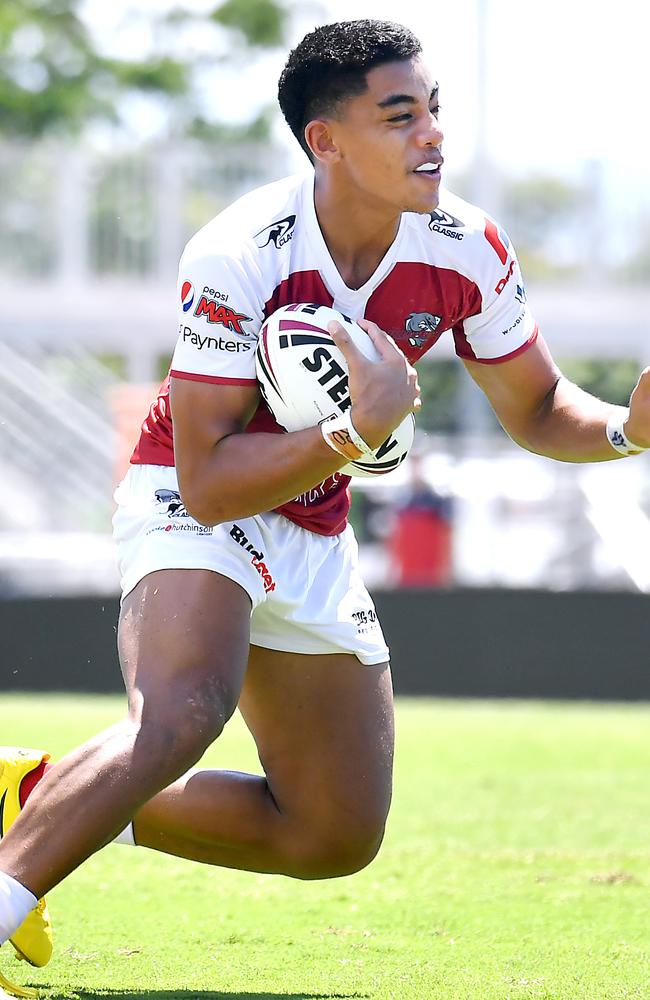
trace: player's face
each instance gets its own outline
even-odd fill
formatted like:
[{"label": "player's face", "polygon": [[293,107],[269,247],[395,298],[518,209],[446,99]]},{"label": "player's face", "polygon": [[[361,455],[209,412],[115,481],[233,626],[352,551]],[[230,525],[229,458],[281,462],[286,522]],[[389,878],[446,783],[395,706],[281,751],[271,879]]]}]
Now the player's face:
[{"label": "player's face", "polygon": [[346,179],[368,196],[379,199],[400,211],[427,213],[433,211],[438,203],[442,158],[440,149],[443,137],[438,120],[438,86],[421,60],[416,58],[388,63],[370,70],[367,75],[368,91],[348,100],[336,120],[330,122],[332,136],[340,153],[339,163]]}]

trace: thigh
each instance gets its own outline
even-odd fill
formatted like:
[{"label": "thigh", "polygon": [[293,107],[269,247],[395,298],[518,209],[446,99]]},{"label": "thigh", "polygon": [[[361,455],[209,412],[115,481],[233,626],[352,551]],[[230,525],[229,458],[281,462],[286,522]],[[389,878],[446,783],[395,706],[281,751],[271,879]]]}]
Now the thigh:
[{"label": "thigh", "polygon": [[187,699],[196,699],[198,709],[203,698],[206,706],[220,701],[229,716],[236,705],[246,669],[249,647],[251,601],[248,594],[236,583],[214,571],[193,570],[162,570],[148,574],[124,599],[120,615],[118,634],[120,661],[132,713],[142,714],[145,698],[151,705],[176,705],[180,717],[188,703]]},{"label": "thigh", "polygon": [[329,827],[342,822],[351,825],[382,827],[390,806],[394,733],[391,674],[388,664],[364,665],[354,656],[345,654],[308,655],[280,652],[253,646],[239,708],[254,738],[278,810]]}]

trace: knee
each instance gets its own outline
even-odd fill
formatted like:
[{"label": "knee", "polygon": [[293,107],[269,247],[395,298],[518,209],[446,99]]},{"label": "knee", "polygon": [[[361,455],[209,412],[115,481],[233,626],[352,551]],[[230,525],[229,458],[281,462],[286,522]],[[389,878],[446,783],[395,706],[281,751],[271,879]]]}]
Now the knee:
[{"label": "knee", "polygon": [[157,755],[157,759],[174,778],[183,773],[197,762],[222,731],[231,711],[225,700],[217,696],[206,696],[205,692],[195,689],[185,689],[158,695],[153,699],[144,699],[132,717],[137,730],[136,747],[140,746],[144,752]]},{"label": "knee", "polygon": [[368,866],[378,853],[384,835],[385,817],[378,821],[342,823],[340,827],[331,826],[302,831],[299,841],[294,846],[286,874],[304,880],[334,878],[353,874]]},{"label": "knee", "polygon": [[152,719],[150,723],[144,721],[140,724],[139,737],[144,739],[149,746],[153,743],[157,748],[162,760],[166,761],[170,768],[179,775],[183,773],[198,762],[211,743],[220,735],[224,724],[223,716],[216,712],[210,717],[205,713],[198,715],[180,712],[169,717]]}]

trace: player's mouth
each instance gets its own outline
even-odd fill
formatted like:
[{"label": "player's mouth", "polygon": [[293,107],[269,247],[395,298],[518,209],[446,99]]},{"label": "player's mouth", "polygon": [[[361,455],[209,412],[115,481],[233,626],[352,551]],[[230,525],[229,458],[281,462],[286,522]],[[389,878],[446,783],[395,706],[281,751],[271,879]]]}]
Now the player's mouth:
[{"label": "player's mouth", "polygon": [[434,161],[428,161],[418,166],[413,172],[414,173],[430,182],[439,182],[441,178],[441,168],[444,161],[441,156]]}]

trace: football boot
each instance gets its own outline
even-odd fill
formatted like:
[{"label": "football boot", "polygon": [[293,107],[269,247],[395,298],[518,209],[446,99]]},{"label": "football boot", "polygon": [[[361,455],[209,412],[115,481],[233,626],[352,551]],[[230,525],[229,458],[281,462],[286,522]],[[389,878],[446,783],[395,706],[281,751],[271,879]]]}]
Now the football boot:
[{"label": "football boot", "polygon": [[[21,811],[20,788],[23,779],[49,759],[49,755],[41,751],[10,747],[0,747],[0,840],[5,835]],[[36,967],[42,967],[49,962],[53,951],[51,922],[45,899],[41,899],[10,938],[18,958]],[[0,974],[0,986],[7,992],[17,997],[34,997],[38,995],[36,990],[15,985]]]}]

